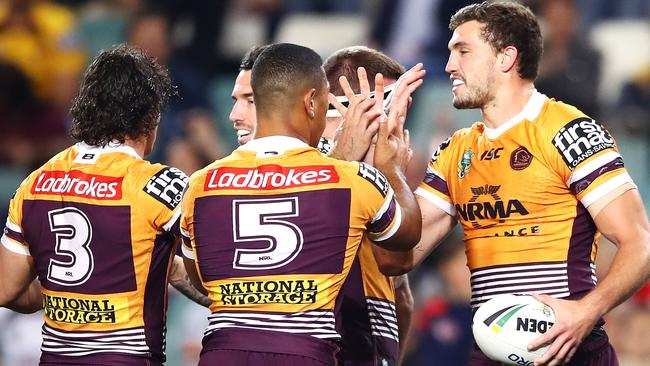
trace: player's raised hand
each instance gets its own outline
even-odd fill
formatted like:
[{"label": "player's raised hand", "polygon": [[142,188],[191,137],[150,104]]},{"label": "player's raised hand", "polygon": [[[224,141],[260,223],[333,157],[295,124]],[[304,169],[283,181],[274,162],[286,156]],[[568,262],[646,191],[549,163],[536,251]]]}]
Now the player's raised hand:
[{"label": "player's raised hand", "polygon": [[399,120],[405,118],[399,114],[398,108],[390,111],[387,119],[383,114],[380,120],[375,149],[373,158],[375,167],[382,171],[386,176],[403,175],[403,171],[401,165],[403,157],[403,139],[401,139],[390,131],[390,125],[397,125],[404,122]]},{"label": "player's raised hand", "polygon": [[534,298],[552,308],[555,314],[555,323],[545,334],[532,341],[528,346],[528,350],[534,350],[545,345],[549,344],[549,347],[543,355],[534,361],[535,366],[547,365],[552,366],[563,365],[569,362],[575,353],[578,347],[583,340],[589,333],[599,318],[597,314],[592,314],[591,307],[580,303],[581,301],[556,299],[547,295],[533,294]]},{"label": "player's raised hand", "polygon": [[335,158],[353,161],[357,161],[362,159],[370,147],[373,137],[377,131],[379,117],[383,115],[383,111],[381,107],[377,107],[376,101],[371,98],[370,88],[365,68],[361,67],[357,70],[361,94],[355,95],[347,79],[343,75],[339,79],[340,84],[349,103],[346,108],[331,92],[328,97],[330,102],[343,117],[343,121],[337,130],[334,140],[334,147],[330,155]]},{"label": "player's raised hand", "polygon": [[[418,63],[401,76],[396,82],[392,91],[387,98],[385,103],[386,107],[385,110],[387,114],[391,110],[397,108],[401,109],[400,114],[406,118],[407,111],[410,106],[412,99],[412,95],[423,83],[423,79],[426,74],[426,71],[422,63]],[[387,127],[393,132],[398,125],[392,124]],[[399,122],[396,119],[394,123]]]}]

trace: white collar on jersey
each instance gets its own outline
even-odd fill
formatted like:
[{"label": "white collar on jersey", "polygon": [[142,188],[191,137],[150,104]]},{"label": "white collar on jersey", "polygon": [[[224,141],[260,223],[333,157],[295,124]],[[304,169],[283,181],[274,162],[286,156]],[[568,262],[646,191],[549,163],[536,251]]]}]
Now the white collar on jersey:
[{"label": "white collar on jersey", "polygon": [[492,129],[485,126],[485,134],[491,139],[495,139],[509,129],[524,120],[528,120],[531,121],[538,117],[544,104],[548,97],[534,89],[533,93],[523,110],[499,127]]},{"label": "white collar on jersey", "polygon": [[79,153],[79,155],[86,154],[90,154],[99,155],[105,153],[116,152],[120,152],[128,154],[138,159],[143,159],[132,147],[115,141],[113,141],[104,146],[97,146],[89,145],[84,142],[77,142],[74,146]]},{"label": "white collar on jersey", "polygon": [[292,149],[309,147],[309,145],[302,141],[296,138],[287,136],[267,136],[269,137],[256,138],[241,146],[237,149],[252,151],[256,152],[257,157],[270,157],[284,154],[287,150]]}]

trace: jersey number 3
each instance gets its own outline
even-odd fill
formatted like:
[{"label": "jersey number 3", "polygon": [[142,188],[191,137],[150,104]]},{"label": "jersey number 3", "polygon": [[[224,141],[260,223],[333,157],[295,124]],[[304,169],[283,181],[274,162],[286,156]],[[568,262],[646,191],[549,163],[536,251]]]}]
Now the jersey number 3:
[{"label": "jersey number 3", "polygon": [[[281,218],[297,217],[299,213],[298,197],[288,197],[286,198],[252,199],[243,199],[233,200],[233,236],[235,243],[257,242],[257,248],[239,248],[235,250],[232,268],[246,270],[266,270],[281,267],[291,262],[302,249],[304,240],[303,235],[298,226]],[[267,247],[259,248],[259,242],[267,242]]]},{"label": "jersey number 3", "polygon": [[62,261],[54,259],[50,259],[47,277],[49,281],[65,286],[74,286],[82,284],[88,280],[94,268],[94,260],[93,255],[90,249],[90,245],[92,238],[92,228],[89,218],[80,210],[73,207],[53,210],[48,212],[49,222],[51,231],[55,234],[56,240],[55,251],[56,255],[68,257],[69,261]]}]

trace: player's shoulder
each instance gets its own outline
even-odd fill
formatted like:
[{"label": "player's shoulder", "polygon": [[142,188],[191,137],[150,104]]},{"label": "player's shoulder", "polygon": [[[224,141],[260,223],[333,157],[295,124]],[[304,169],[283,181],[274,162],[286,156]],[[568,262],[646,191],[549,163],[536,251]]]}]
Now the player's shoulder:
[{"label": "player's shoulder", "polygon": [[550,98],[547,100],[538,117],[535,121],[535,124],[540,127],[541,132],[547,134],[554,134],[558,131],[572,122],[590,118],[576,107],[566,103]]},{"label": "player's shoulder", "polygon": [[599,153],[612,149],[616,149],[616,142],[604,126],[575,107],[565,103],[549,100],[548,105],[538,119],[540,126],[540,133],[542,141],[542,148],[552,151],[557,151],[569,168],[573,169],[582,162]]},{"label": "player's shoulder", "polygon": [[480,135],[484,125],[480,122],[476,122],[470,127],[468,127],[457,130],[439,144],[432,154],[431,159],[432,163],[438,160],[439,157],[443,154],[447,155],[455,151],[459,151],[464,150],[466,146],[471,146],[474,140]]},{"label": "player's shoulder", "polygon": [[353,178],[359,182],[364,189],[369,186],[374,188],[384,197],[388,194],[390,187],[388,180],[380,170],[369,164],[362,162],[357,162],[352,166]]},{"label": "player's shoulder", "polygon": [[161,204],[172,210],[181,202],[182,196],[188,184],[188,177],[184,172],[177,168],[157,163],[152,163],[145,161],[141,161],[136,164],[138,179],[132,187],[136,191],[154,199]]}]

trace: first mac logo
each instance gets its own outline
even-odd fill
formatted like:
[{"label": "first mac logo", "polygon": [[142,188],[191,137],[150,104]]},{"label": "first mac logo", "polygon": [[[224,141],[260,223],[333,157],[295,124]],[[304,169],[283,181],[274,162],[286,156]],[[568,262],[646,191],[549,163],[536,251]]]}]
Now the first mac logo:
[{"label": "first mac logo", "polygon": [[172,167],[166,167],[151,177],[143,189],[145,192],[172,210],[181,202],[183,193],[188,183],[188,177],[179,169]]},{"label": "first mac logo", "polygon": [[606,129],[592,119],[586,118],[579,118],[570,122],[560,129],[554,137],[552,142],[571,171],[582,162],[598,152],[610,148],[614,148],[615,144],[613,139]]}]

